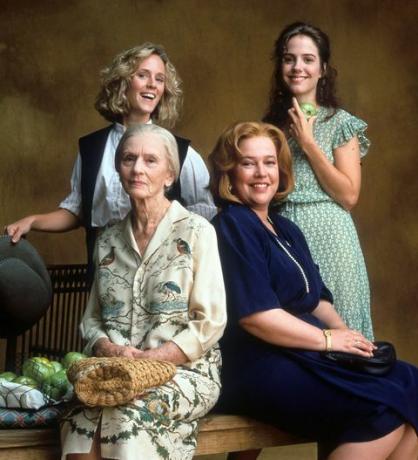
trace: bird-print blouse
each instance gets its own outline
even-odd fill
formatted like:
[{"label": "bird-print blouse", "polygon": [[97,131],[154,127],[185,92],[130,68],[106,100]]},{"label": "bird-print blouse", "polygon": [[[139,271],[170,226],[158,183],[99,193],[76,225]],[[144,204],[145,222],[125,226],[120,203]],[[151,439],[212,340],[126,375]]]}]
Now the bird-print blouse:
[{"label": "bird-print blouse", "polygon": [[90,355],[94,344],[100,337],[106,337],[116,344],[133,346],[143,350],[157,347],[168,341],[174,341],[190,359],[189,366],[204,372],[208,360],[203,356],[216,345],[224,330],[226,321],[225,293],[215,231],[207,220],[186,210],[174,200],[157,228],[143,255],[139,250],[133,235],[130,212],[124,220],[105,230],[98,239],[95,252],[96,274],[86,311],[81,324],[82,335],[87,342],[85,352]]}]

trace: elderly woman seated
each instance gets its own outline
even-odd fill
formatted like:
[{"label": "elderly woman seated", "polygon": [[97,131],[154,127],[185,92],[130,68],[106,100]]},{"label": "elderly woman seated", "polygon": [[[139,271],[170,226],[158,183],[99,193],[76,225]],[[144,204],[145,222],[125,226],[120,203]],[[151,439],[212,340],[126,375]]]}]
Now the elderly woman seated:
[{"label": "elderly woman seated", "polygon": [[130,197],[132,210],[123,221],[103,231],[97,241],[95,251],[96,274],[88,304],[81,326],[82,335],[87,342],[85,352],[90,355],[106,357],[119,356],[141,359],[145,358],[170,361],[178,366],[175,378],[163,385],[152,389],[125,406],[88,408],[78,405],[70,410],[62,424],[62,457],[71,460],[110,458],[127,460],[180,459],[191,459],[195,450],[198,419],[206,414],[216,402],[220,388],[220,355],[217,343],[223,332],[226,321],[224,287],[214,228],[205,219],[186,210],[176,201],[170,202],[164,195],[180,174],[176,141],[168,131],[155,125],[134,125],[125,132],[116,151],[115,162],[124,189]]}]

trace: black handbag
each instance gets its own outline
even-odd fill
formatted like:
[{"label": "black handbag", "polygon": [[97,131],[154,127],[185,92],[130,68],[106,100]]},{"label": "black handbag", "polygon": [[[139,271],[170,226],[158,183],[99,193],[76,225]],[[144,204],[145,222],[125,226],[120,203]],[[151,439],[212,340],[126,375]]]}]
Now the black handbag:
[{"label": "black handbag", "polygon": [[396,361],[396,352],[394,347],[390,342],[378,341],[373,343],[377,347],[373,352],[373,357],[365,357],[354,354],[336,351],[323,352],[322,355],[327,359],[351,369],[364,372],[369,374],[378,376],[387,374],[392,368]]}]

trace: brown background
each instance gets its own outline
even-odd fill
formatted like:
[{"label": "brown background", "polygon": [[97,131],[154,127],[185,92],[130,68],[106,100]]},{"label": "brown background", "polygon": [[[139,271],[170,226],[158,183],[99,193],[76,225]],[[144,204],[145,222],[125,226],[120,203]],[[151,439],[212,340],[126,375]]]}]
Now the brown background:
[{"label": "brown background", "polygon": [[[329,33],[333,45],[334,63],[339,71],[339,93],[346,108],[368,121],[372,147],[364,162],[362,197],[354,213],[371,280],[373,316],[377,337],[392,340],[396,345],[400,356],[418,364],[417,254],[418,242],[416,161],[417,83],[417,55],[414,46],[417,40],[418,2],[409,0],[242,0],[69,0],[58,2],[50,0],[2,0],[0,18],[0,132],[1,146],[0,181],[0,226],[27,214],[52,210],[68,192],[71,169],[76,155],[78,137],[103,126],[104,122],[92,107],[98,86],[98,71],[122,50],[148,40],[164,44],[184,81],[185,99],[184,115],[176,131],[192,139],[195,147],[205,156],[209,153],[220,131],[233,120],[260,119],[266,104],[272,66],[269,57],[274,39],[283,26],[296,20],[307,20],[319,26]],[[83,231],[63,235],[33,234],[29,236],[47,263],[74,263],[84,261]],[[314,447],[280,450],[280,458],[299,459],[313,457]],[[278,450],[266,450],[262,458],[278,458]]]},{"label": "brown background", "polygon": [[[98,86],[98,72],[117,52],[148,40],[164,44],[184,81],[185,103],[182,120],[177,127],[177,132],[192,139],[194,146],[206,157],[222,129],[233,120],[260,119],[266,105],[272,65],[269,58],[275,38],[283,26],[296,20],[307,20],[323,28],[331,37],[335,65],[339,72],[338,88],[344,107],[368,121],[372,147],[363,164],[363,185],[361,199],[354,213],[371,279],[374,323],[377,337],[393,340],[401,357],[418,363],[417,252],[418,242],[416,161],[417,83],[417,1],[363,0],[148,0],[138,1],[128,0],[6,1],[1,2],[0,29],[0,128],[1,150],[0,183],[0,226],[27,214],[52,210],[69,191],[69,178],[77,150],[77,138],[106,124],[92,108]],[[74,263],[84,261],[84,233],[80,230],[68,234],[56,235],[34,233],[29,236],[47,263]]]}]

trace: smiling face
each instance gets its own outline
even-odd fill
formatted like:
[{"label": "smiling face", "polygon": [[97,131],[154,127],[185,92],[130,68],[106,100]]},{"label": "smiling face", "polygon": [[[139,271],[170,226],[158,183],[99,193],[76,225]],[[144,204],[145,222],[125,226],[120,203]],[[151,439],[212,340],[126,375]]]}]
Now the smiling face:
[{"label": "smiling face", "polygon": [[282,64],[282,74],[283,80],[288,87],[291,93],[297,98],[299,102],[307,102],[316,103],[316,90],[318,82],[322,75],[322,66],[317,46],[311,38],[305,35],[296,35],[288,41],[283,57]]},{"label": "smiling face", "polygon": [[248,206],[263,218],[267,212],[269,204],[279,188],[279,172],[276,148],[273,142],[269,137],[260,136],[243,139],[239,144],[239,148],[242,156],[237,165],[233,168],[231,176],[231,183],[234,195],[238,197],[240,201]]},{"label": "smiling face", "polygon": [[160,101],[165,89],[165,84],[166,72],[164,63],[158,55],[153,54],[140,62],[136,71],[132,77],[126,96],[130,104],[131,110],[127,118],[128,122],[146,123],[150,118]]},{"label": "smiling face", "polygon": [[130,137],[125,142],[122,149],[118,170],[123,187],[127,194],[135,201],[164,198],[164,194],[165,188],[170,186],[174,180],[174,175],[170,168],[165,146],[162,140],[158,136],[148,133]]}]

